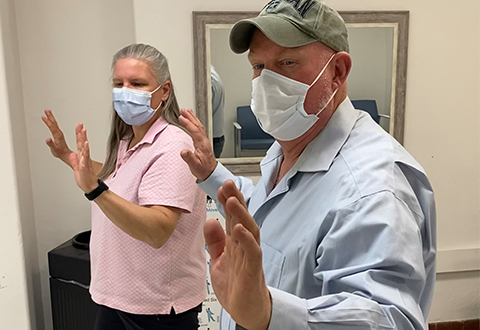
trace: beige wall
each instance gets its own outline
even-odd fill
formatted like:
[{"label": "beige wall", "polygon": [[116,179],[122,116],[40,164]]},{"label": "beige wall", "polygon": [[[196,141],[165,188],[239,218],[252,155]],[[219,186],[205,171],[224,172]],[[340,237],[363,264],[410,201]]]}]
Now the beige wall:
[{"label": "beige wall", "polygon": [[[32,277],[27,275],[28,263],[26,263],[30,256],[26,256],[28,251],[24,251],[24,239],[30,235],[22,236],[22,220],[26,219],[21,211],[20,192],[22,183],[15,179],[21,174],[15,168],[15,158],[19,155],[15,151],[14,134],[12,124],[14,111],[24,111],[21,107],[21,87],[17,80],[11,80],[10,72],[16,69],[16,64],[11,55],[16,51],[12,49],[16,44],[15,24],[10,20],[11,2],[0,2],[0,141],[2,141],[2,160],[0,164],[0,251],[0,325],[2,329],[30,330],[30,320],[35,316],[29,312],[34,309],[27,298],[32,295],[33,291],[29,283]],[[12,91],[13,86],[20,87],[20,90]]]},{"label": "beige wall", "polygon": [[122,47],[135,41],[132,0],[73,1],[15,0],[25,110],[24,115],[27,134],[34,206],[39,268],[36,272],[40,274],[42,292],[35,292],[43,302],[43,309],[36,312],[44,315],[46,325],[39,324],[38,329],[51,329],[50,302],[49,296],[47,252],[80,232],[90,228],[90,204],[76,186],[70,169],[51,155],[45,141],[50,134],[40,119],[44,108],[52,109],[63,129],[70,147],[74,148],[74,130],[77,123],[83,122],[87,129],[92,148],[92,158],[102,161],[109,131],[109,117],[111,109],[111,76],[110,67],[113,54]]},{"label": "beige wall", "polygon": [[43,324],[43,314],[34,312],[41,309],[42,304],[40,295],[35,295],[34,292],[40,292],[41,288],[39,276],[38,255],[32,192],[28,146],[26,131],[23,98],[23,90],[21,77],[17,30],[15,6],[13,0],[0,2],[0,12],[2,16],[2,22],[1,27],[3,36],[5,63],[5,75],[7,82],[8,100],[10,112],[11,129],[16,175],[15,179],[17,184],[19,209],[23,239],[23,249],[25,260],[30,316],[32,323],[32,329],[36,329],[36,323]]},{"label": "beige wall", "polygon": [[[480,146],[480,135],[479,100],[477,96],[480,90],[479,75],[480,42],[479,33],[479,2],[475,0],[465,0],[453,10],[449,1],[385,0],[331,0],[326,3],[338,10],[410,10],[410,28],[405,135],[405,146],[425,168],[435,189],[438,217],[438,250],[480,249],[480,192],[479,162]],[[192,11],[252,11],[261,9],[267,0],[226,1],[222,0],[169,2],[150,0],[134,0],[136,40],[150,43],[162,50],[169,59],[172,71],[179,94],[179,101],[182,107],[194,107],[194,89]],[[480,311],[470,304],[459,309],[450,306],[457,301],[449,299],[455,293],[473,295],[476,300],[480,299],[479,290],[466,284],[465,277],[472,277],[470,273],[453,273],[445,276],[440,274],[431,315],[433,321],[480,317]],[[480,280],[478,273],[473,273],[473,282]],[[176,33],[161,33],[164,31],[173,31]],[[163,19],[157,19],[159,12]]]}]

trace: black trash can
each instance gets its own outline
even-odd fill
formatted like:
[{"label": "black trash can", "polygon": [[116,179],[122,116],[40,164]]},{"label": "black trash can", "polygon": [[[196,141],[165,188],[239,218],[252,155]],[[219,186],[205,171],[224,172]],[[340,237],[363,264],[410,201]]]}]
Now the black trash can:
[{"label": "black trash can", "polygon": [[50,287],[53,323],[54,330],[93,330],[98,307],[91,299],[88,289],[90,284],[90,259],[89,252],[90,230],[79,234],[56,248],[48,252],[48,256],[50,280]]}]

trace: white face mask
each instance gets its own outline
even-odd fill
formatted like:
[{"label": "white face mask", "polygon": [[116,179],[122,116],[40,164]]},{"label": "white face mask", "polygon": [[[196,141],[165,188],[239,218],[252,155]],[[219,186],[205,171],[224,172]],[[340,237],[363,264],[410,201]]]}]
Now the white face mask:
[{"label": "white face mask", "polygon": [[326,104],[315,114],[307,114],[304,108],[305,99],[309,89],[315,84],[322,75],[335,55],[334,53],[321,71],[311,85],[308,85],[286,77],[267,69],[263,69],[260,76],[252,80],[252,95],[251,108],[264,131],[272,136],[277,140],[284,141],[289,141],[294,140],[304,134],[315,124],[318,119],[318,115],[326,108],[333,98],[338,90],[334,91]]}]

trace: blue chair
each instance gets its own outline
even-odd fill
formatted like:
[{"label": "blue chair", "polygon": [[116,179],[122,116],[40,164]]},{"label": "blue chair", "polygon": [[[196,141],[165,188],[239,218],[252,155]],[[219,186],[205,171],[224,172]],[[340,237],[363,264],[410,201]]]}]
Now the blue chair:
[{"label": "blue chair", "polygon": [[389,115],[379,114],[378,111],[377,105],[375,100],[353,100],[351,101],[355,109],[357,109],[362,110],[370,114],[370,115],[374,121],[378,124],[380,123],[380,118],[385,118],[389,120],[390,120],[390,116]]},{"label": "blue chair", "polygon": [[251,106],[241,106],[237,108],[237,121],[233,123],[234,127],[234,131],[235,157],[240,157],[243,150],[266,150],[274,143],[274,138],[263,131],[259,124],[250,107]]}]

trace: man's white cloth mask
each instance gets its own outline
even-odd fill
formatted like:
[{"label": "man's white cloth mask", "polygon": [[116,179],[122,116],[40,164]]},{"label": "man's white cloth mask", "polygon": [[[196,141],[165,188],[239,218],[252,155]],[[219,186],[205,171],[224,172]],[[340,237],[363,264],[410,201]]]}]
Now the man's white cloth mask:
[{"label": "man's white cloth mask", "polygon": [[315,84],[325,71],[336,54],[333,54],[311,85],[308,85],[286,77],[267,69],[263,69],[259,77],[252,80],[252,92],[251,109],[259,122],[262,129],[277,140],[284,141],[289,141],[294,140],[304,134],[315,124],[318,119],[318,115],[326,108],[333,98],[338,90],[334,91],[326,104],[315,114],[307,114],[304,108],[305,99],[309,89]]}]

